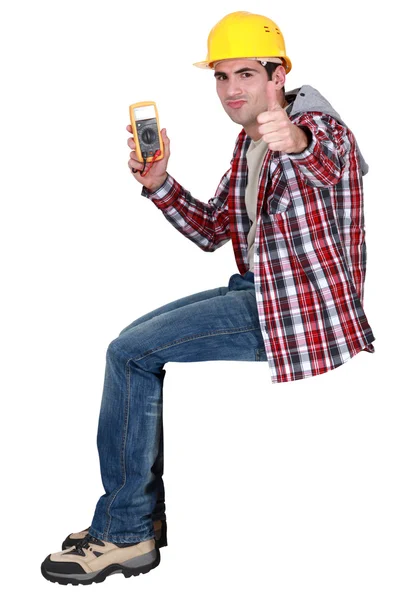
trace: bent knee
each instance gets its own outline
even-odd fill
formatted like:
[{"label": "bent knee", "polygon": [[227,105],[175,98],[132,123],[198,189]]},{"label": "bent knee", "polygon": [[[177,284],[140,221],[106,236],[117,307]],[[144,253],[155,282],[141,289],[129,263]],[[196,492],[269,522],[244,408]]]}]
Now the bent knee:
[{"label": "bent knee", "polygon": [[111,341],[108,345],[106,354],[108,359],[115,360],[133,360],[137,357],[140,357],[143,353],[143,346],[140,339],[140,336],[133,333],[131,335],[119,336]]},{"label": "bent knee", "polygon": [[119,336],[120,336],[127,332],[135,326],[132,323],[130,324],[124,328],[120,331]]}]

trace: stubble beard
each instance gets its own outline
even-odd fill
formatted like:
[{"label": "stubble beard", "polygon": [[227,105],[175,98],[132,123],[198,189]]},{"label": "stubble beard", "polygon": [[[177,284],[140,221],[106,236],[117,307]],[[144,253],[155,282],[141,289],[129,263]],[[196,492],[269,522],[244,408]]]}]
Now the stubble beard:
[{"label": "stubble beard", "polygon": [[240,117],[239,113],[235,119],[235,114],[233,114],[227,111],[228,116],[230,117],[232,121],[238,124],[239,124],[243,127],[244,127],[256,124],[256,120],[253,115],[248,115],[246,116],[245,114],[241,116]]}]

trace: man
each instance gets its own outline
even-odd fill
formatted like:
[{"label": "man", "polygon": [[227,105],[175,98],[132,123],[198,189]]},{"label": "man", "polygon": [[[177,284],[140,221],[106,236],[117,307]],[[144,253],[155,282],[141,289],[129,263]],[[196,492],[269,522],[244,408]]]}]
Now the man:
[{"label": "man", "polygon": [[162,395],[165,363],[216,360],[268,360],[273,383],[292,381],[321,374],[337,367],[362,350],[373,352],[374,337],[362,307],[366,262],[362,178],[368,169],[352,133],[326,99],[308,84],[285,94],[284,85],[292,64],[286,53],[283,36],[276,24],[263,16],[240,11],[225,16],[211,31],[208,40],[208,58],[197,67],[214,69],[218,95],[228,116],[243,127],[237,138],[230,168],[223,176],[214,197],[206,204],[192,197],[167,171],[171,145],[165,129],[161,130],[166,155],[142,178],[132,137],[128,141],[131,151],[128,164],[146,196],[159,208],[170,223],[204,251],[212,252],[231,239],[239,272],[232,275],[227,286],[201,292],[164,305],[128,325],[108,347],[105,377],[97,440],[105,494],[98,501],[91,527],[65,539],[62,551],[49,555],[42,564],[42,574],[52,582],[84,584],[102,581],[112,572],[121,571],[127,576],[148,572],[160,563],[159,547],[167,545],[163,475]]}]

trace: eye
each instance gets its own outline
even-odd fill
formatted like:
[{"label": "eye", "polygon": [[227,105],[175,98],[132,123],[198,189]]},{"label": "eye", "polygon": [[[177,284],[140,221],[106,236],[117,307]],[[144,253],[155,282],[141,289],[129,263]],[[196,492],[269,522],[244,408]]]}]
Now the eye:
[{"label": "eye", "polygon": [[[226,79],[226,76],[224,75],[220,75],[215,77],[217,81],[218,80],[221,81]],[[244,72],[239,75],[243,75],[247,77],[244,78],[252,77],[252,74],[248,72]]]}]

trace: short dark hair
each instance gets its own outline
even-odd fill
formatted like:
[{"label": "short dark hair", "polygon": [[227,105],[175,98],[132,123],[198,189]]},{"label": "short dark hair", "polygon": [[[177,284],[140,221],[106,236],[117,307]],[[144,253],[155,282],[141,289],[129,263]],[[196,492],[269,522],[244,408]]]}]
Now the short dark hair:
[{"label": "short dark hair", "polygon": [[[281,66],[277,63],[267,62],[267,63],[264,67],[267,73],[269,81],[270,80],[272,80],[272,76],[275,70],[278,66]],[[282,90],[283,94],[285,94],[285,88],[283,85]],[[259,61],[260,63],[261,65],[261,61]]]}]

